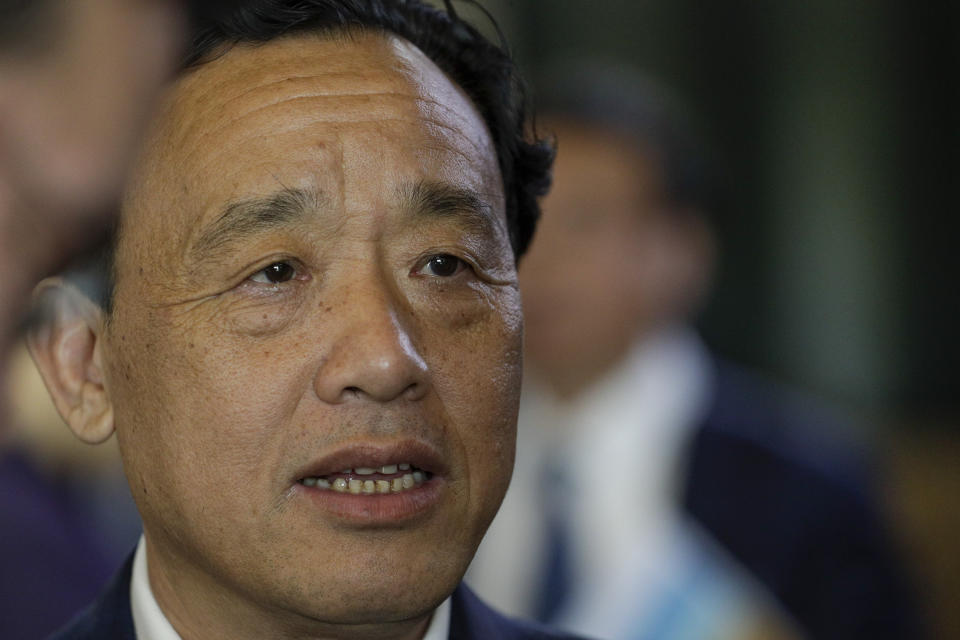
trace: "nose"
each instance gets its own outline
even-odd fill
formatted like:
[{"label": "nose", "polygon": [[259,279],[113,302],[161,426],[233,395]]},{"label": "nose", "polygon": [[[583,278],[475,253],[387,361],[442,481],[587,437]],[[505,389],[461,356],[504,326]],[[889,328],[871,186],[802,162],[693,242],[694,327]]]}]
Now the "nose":
[{"label": "nose", "polygon": [[397,399],[418,400],[425,395],[429,385],[429,371],[400,315],[403,310],[386,287],[367,285],[346,290],[343,303],[334,306],[326,313],[333,314],[334,331],[327,333],[329,348],[318,368],[314,384],[316,395],[326,403],[337,404],[362,399],[386,402]]}]

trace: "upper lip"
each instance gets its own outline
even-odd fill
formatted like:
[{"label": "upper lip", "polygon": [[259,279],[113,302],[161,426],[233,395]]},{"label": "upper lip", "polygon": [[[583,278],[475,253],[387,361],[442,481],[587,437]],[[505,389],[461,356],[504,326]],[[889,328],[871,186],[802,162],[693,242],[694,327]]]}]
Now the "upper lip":
[{"label": "upper lip", "polygon": [[345,470],[359,467],[378,468],[391,464],[408,463],[424,471],[441,476],[446,475],[447,465],[437,448],[432,444],[419,440],[406,439],[392,442],[367,442],[346,444],[320,456],[299,470],[295,481],[308,477],[318,477],[339,473]]}]

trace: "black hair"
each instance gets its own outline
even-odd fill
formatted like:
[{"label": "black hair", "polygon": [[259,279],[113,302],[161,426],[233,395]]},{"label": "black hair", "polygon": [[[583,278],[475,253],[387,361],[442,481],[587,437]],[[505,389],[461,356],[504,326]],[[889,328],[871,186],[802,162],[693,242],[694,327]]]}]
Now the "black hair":
[{"label": "black hair", "polygon": [[663,189],[669,202],[679,206],[670,210],[692,210],[698,214],[713,217],[723,208],[721,182],[712,152],[700,134],[697,121],[676,96],[649,76],[622,63],[593,58],[588,58],[552,64],[538,93],[542,114],[557,118],[565,118],[606,129],[631,142],[644,154],[652,154],[663,173]]}]

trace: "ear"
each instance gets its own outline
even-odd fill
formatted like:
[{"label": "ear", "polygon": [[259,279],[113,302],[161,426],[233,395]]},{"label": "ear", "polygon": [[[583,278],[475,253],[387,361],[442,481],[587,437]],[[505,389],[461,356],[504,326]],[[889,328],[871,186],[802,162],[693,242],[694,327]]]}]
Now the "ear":
[{"label": "ear", "polygon": [[77,437],[87,443],[96,444],[108,439],[114,428],[112,405],[105,387],[101,355],[104,314],[100,307],[73,286],[58,278],[49,278],[38,284],[34,291],[34,304],[41,316],[27,334],[27,343],[31,354],[59,413]]}]

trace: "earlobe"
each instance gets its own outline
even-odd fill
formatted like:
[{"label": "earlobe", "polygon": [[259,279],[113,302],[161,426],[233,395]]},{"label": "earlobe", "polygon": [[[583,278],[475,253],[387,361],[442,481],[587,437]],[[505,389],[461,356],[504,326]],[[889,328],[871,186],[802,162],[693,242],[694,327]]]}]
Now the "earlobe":
[{"label": "earlobe", "polygon": [[27,339],[28,347],[58,411],[75,434],[83,441],[94,444],[104,441],[112,434],[114,428],[112,406],[105,384],[101,355],[103,322],[103,312],[99,307],[76,288],[58,278],[49,278],[40,283],[34,291],[34,304],[39,312],[39,319],[29,331]]}]

